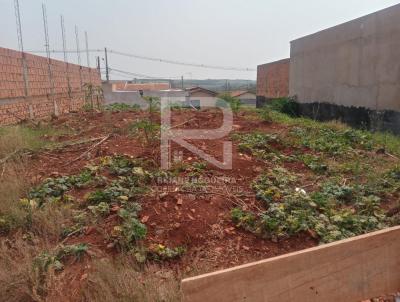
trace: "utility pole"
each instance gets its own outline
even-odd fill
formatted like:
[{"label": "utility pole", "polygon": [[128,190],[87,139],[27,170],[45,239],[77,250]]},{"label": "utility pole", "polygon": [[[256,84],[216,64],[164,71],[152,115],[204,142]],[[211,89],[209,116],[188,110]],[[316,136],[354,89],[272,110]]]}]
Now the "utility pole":
[{"label": "utility pole", "polygon": [[97,68],[100,74],[101,70],[100,61],[100,56],[97,56],[96,59],[97,64]]},{"label": "utility pole", "polygon": [[108,61],[107,48],[105,48],[105,56],[106,72],[106,79],[108,83],[109,81],[109,70]]},{"label": "utility pole", "polygon": [[184,89],[184,78],[182,74],[181,79],[181,87],[183,91]]}]

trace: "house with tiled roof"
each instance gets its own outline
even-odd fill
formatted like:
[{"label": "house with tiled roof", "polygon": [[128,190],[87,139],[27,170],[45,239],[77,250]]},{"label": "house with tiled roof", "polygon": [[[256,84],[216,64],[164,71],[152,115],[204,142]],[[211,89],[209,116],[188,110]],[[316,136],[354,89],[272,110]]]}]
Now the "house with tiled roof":
[{"label": "house with tiled roof", "polygon": [[242,90],[244,91],[233,91],[229,92],[230,95],[240,100],[242,104],[254,106],[256,105],[256,94],[253,93],[248,91]]},{"label": "house with tiled roof", "polygon": [[160,82],[159,84],[158,82],[154,83],[138,83],[122,82],[112,83],[112,90],[115,91],[154,91],[169,90],[171,87],[170,83]]}]

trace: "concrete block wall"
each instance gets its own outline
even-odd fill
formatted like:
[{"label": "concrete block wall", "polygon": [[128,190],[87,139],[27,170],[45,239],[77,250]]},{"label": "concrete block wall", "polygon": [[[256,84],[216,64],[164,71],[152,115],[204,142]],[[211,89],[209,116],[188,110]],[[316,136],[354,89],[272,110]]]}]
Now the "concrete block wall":
[{"label": "concrete block wall", "polygon": [[389,110],[400,111],[400,4],[383,10],[293,41],[291,43],[290,95],[296,95],[299,102],[304,103],[318,102],[346,106],[362,107],[376,111]]},{"label": "concrete block wall", "polygon": [[101,86],[101,77],[98,70],[51,59],[50,62],[51,67],[52,81],[50,81],[49,76],[48,59],[44,57],[38,56],[0,47],[0,124],[3,125],[15,123],[27,119],[42,119],[50,116],[54,114],[62,114],[80,110],[86,102],[84,84],[89,83],[95,86]]},{"label": "concrete block wall", "polygon": [[300,104],[301,114],[320,120],[340,120],[352,125],[366,127],[373,130],[390,131],[400,135],[400,4],[322,31],[296,40],[291,42],[290,91],[290,95],[296,96]]},{"label": "concrete block wall", "polygon": [[263,100],[276,98],[285,97],[289,96],[289,80],[290,58],[258,66],[257,69],[257,98]]}]

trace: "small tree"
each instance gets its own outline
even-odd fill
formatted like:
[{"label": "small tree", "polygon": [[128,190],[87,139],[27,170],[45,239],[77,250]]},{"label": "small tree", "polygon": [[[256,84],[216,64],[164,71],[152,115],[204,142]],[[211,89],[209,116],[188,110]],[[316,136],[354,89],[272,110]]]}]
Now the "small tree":
[{"label": "small tree", "polygon": [[146,96],[142,98],[147,101],[149,108],[148,106],[149,117],[151,124],[153,121],[153,113],[158,110],[157,109],[160,104],[160,98],[158,97]]},{"label": "small tree", "polygon": [[94,105],[93,100],[95,96],[96,100],[96,104],[98,108],[100,106],[99,102],[99,98],[103,99],[103,91],[101,86],[97,86],[91,83],[86,83],[83,85],[83,89],[85,93],[85,106],[90,110],[94,109]]},{"label": "small tree", "polygon": [[223,93],[225,94],[221,94],[217,97],[222,100],[223,100],[229,104],[234,114],[237,114],[239,111],[241,106],[241,102],[240,99],[234,97],[227,93]]},{"label": "small tree", "polygon": [[260,116],[263,121],[266,122],[272,122],[273,118],[272,117],[272,112],[271,108],[267,105],[264,105],[259,111]]}]

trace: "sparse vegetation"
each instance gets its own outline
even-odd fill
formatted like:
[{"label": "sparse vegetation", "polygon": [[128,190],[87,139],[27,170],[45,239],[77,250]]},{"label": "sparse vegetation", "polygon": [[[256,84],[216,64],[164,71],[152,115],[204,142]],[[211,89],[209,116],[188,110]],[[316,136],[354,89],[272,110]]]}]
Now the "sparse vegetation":
[{"label": "sparse vegetation", "polygon": [[[180,301],[179,272],[194,274],[199,268],[190,264],[194,254],[201,269],[212,270],[259,259],[259,249],[269,251],[272,244],[283,251],[292,251],[349,237],[400,224],[400,174],[399,153],[400,139],[394,136],[351,129],[339,123],[319,123],[308,119],[288,117],[278,107],[268,106],[265,111],[237,108],[235,119],[237,126],[231,136],[234,146],[234,166],[232,172],[219,170],[194,155],[182,154],[168,171],[160,170],[158,152],[157,100],[152,100],[149,111],[130,112],[132,108],[109,109],[115,113],[94,112],[78,115],[58,124],[7,127],[0,130],[0,158],[8,158],[0,168],[0,292],[5,293],[8,301],[55,301],[61,292],[70,301]],[[197,123],[213,127],[218,125],[215,112],[209,109],[197,111],[189,110],[174,110],[174,124],[186,123],[195,113]],[[200,142],[198,146],[207,153],[219,155],[220,145],[220,141],[214,144]],[[102,137],[110,133],[116,134],[96,147],[93,138]],[[265,239],[259,241],[256,253],[250,245],[261,237]],[[74,296],[70,295],[69,286],[74,287]],[[74,133],[78,133],[83,139],[78,141]],[[295,240],[299,235],[303,240]],[[209,259],[213,259],[211,269]]]},{"label": "sparse vegetation", "polygon": [[225,101],[230,107],[233,113],[236,114],[238,113],[241,107],[241,103],[240,99],[236,98],[232,96],[228,93],[224,93],[217,96],[221,100]]},{"label": "sparse vegetation", "polygon": [[299,115],[299,106],[295,99],[293,98],[278,98],[280,99],[275,99],[270,102],[268,106],[269,107],[273,110],[287,115],[293,117],[298,117]]},{"label": "sparse vegetation", "polygon": [[111,104],[104,106],[104,110],[106,111],[117,112],[134,112],[140,110],[140,106],[136,104],[131,105],[123,103],[115,103]]},{"label": "sparse vegetation", "polygon": [[116,300],[116,296],[120,301],[133,301],[154,302],[158,301],[173,302],[177,302],[181,300],[179,284],[173,276],[173,272],[165,269],[153,268],[150,267],[147,272],[143,272],[137,265],[137,261],[135,257],[129,256],[124,256],[117,259],[118,260],[104,259],[98,260],[94,262],[87,281],[84,285],[83,290],[83,296],[87,301],[104,302],[112,302]]},{"label": "sparse vegetation", "polygon": [[159,125],[154,123],[149,120],[142,120],[133,123],[130,125],[130,129],[133,134],[138,135],[139,135],[144,138],[144,143],[148,146],[155,145],[153,144],[159,140],[160,127]]}]

